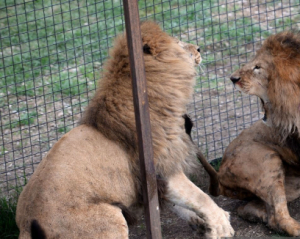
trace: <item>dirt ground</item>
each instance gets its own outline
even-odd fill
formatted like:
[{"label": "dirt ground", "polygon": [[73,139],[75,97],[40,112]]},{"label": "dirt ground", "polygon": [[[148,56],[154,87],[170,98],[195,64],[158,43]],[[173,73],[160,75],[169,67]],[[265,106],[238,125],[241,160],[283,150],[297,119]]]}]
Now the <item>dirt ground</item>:
[{"label": "dirt ground", "polygon": [[[227,211],[231,213],[231,224],[235,231],[235,238],[274,238],[279,237],[281,238],[288,237],[287,235],[279,232],[276,232],[269,228],[263,223],[256,223],[247,221],[241,218],[237,214],[237,208],[241,205],[245,204],[247,202],[239,200],[235,200],[221,196],[217,197],[212,197],[215,202],[222,208]],[[161,219],[162,237],[165,239],[185,239],[204,238],[203,236],[199,235],[183,220],[178,217],[172,212],[166,209],[164,209],[161,214]],[[142,239],[146,238],[146,228],[144,220],[144,216],[141,216],[138,221],[136,225],[130,227],[130,239]],[[296,220],[300,221],[300,197],[294,201],[288,204],[290,215]],[[207,192],[208,188],[207,186],[201,187],[203,191]],[[206,179],[201,184],[208,180]],[[204,184],[208,186],[208,183]]]}]

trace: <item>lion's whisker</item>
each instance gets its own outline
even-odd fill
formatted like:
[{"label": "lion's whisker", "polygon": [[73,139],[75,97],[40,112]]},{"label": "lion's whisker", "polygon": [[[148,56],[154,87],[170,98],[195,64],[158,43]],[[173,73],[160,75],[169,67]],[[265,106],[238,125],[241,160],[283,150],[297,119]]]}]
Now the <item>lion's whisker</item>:
[{"label": "lion's whisker", "polygon": [[206,74],[205,73],[200,64],[199,63],[200,72],[201,70],[202,74]]}]

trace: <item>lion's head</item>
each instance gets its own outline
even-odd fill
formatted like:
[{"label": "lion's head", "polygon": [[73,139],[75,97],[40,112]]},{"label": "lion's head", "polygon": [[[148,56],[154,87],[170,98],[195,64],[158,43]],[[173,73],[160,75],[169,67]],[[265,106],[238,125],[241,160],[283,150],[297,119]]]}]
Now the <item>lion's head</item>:
[{"label": "lion's head", "polygon": [[174,38],[175,42],[184,49],[185,49],[190,56],[191,64],[199,65],[202,61],[201,54],[200,55],[200,50],[199,46],[192,44],[184,42],[181,41],[176,38]]},{"label": "lion's head", "polygon": [[257,51],[256,55],[253,59],[231,75],[230,79],[239,90],[250,95],[256,95],[261,99],[265,114],[264,121],[270,126],[276,128],[282,137],[285,138],[290,134],[296,132],[299,136],[300,124],[300,33],[295,33],[288,31],[271,36],[265,40],[261,48]]},{"label": "lion's head", "polygon": [[[201,63],[201,57],[197,46],[181,42],[165,33],[155,22],[146,21],[141,24],[141,33],[144,57],[147,88],[153,145],[154,157],[157,172],[161,175],[169,175],[173,173],[177,170],[182,170],[189,171],[189,168],[196,164],[193,150],[194,146],[184,130],[184,120],[182,117],[186,112],[186,106],[191,99],[196,81],[196,71],[194,65]],[[109,139],[119,143],[128,153],[133,159],[138,160],[137,139],[134,112],[128,48],[125,34],[120,34],[114,42],[114,46],[110,51],[110,55],[104,67],[103,77],[99,81],[99,86],[94,97],[85,111],[81,123],[93,126],[105,135]],[[137,160],[134,165],[138,168]]]}]

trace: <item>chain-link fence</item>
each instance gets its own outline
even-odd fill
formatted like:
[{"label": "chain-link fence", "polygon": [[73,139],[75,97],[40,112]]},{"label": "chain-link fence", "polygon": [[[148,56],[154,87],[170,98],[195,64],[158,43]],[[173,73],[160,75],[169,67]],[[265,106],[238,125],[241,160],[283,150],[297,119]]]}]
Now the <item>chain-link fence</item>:
[{"label": "chain-link fence", "polygon": [[[101,76],[102,65],[112,44],[113,38],[125,28],[122,0],[0,0],[0,177],[0,191],[5,194],[24,184],[48,150],[61,136],[75,126],[89,100],[93,96],[97,81]],[[246,97],[234,90],[227,77],[251,56],[267,36],[284,29],[298,29],[300,24],[300,0],[204,0],[200,1],[184,0],[165,1],[161,0],[141,1],[139,3],[141,19],[155,19],[168,32],[184,41],[200,45],[203,59],[202,71],[199,70],[193,101],[187,108],[195,123],[193,137],[209,160],[221,157],[228,144],[245,128],[262,117],[257,97]]]}]

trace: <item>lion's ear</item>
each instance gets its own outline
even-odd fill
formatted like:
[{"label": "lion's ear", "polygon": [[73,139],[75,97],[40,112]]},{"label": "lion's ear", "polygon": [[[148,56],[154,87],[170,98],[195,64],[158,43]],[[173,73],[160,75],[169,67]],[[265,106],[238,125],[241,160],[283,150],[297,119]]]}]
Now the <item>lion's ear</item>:
[{"label": "lion's ear", "polygon": [[146,43],[143,47],[143,52],[146,54],[151,54],[151,49],[149,45],[147,44]]}]

